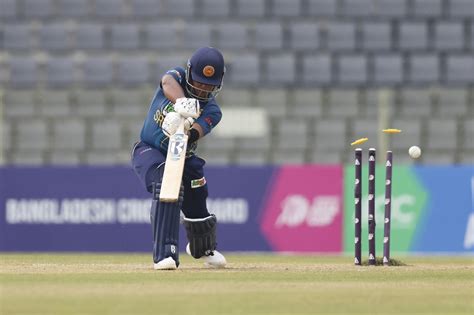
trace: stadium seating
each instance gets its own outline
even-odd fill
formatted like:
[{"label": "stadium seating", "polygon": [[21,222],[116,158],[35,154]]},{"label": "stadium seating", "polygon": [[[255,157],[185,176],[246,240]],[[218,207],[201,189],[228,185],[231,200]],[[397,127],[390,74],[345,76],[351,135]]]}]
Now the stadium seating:
[{"label": "stadium seating", "polygon": [[326,25],[327,37],[327,48],[331,51],[348,51],[355,50],[356,46],[356,25],[352,22],[331,22]]},{"label": "stadium seating", "polygon": [[158,16],[161,12],[162,9],[160,5],[160,1],[158,0],[132,0],[131,3],[131,15],[138,18],[152,18]]},{"label": "stadium seating", "polygon": [[415,17],[426,18],[434,17],[438,17],[442,15],[443,5],[443,4],[442,0],[414,0],[413,3],[413,14]]},{"label": "stadium seating", "polygon": [[474,16],[474,9],[470,0],[450,0],[448,1],[449,9],[449,13],[450,17],[465,18],[473,18]]},{"label": "stadium seating", "polygon": [[48,131],[48,125],[46,121],[32,121],[23,119],[18,121],[16,125],[17,137],[15,147],[15,149],[21,150],[42,151],[48,148],[49,144]]},{"label": "stadium seating", "polygon": [[302,69],[303,83],[304,85],[309,87],[312,86],[326,86],[333,82],[332,60],[330,55],[326,54],[308,54],[303,56],[302,64],[303,70]]},{"label": "stadium seating", "polygon": [[322,119],[317,121],[314,125],[314,129],[313,133],[315,137],[314,144],[318,152],[326,153],[324,152],[341,152],[341,148],[340,144],[343,143],[348,144],[347,130],[347,126],[344,120],[338,119]]},{"label": "stadium seating", "polygon": [[137,87],[145,85],[149,83],[151,74],[150,71],[150,66],[147,58],[142,56],[127,56],[126,58],[122,58],[118,63],[118,82],[120,86],[125,87]]},{"label": "stadium seating", "polygon": [[382,54],[380,55],[375,55],[373,58],[373,84],[376,86],[394,86],[398,85],[402,83],[404,78],[403,57],[397,54]]},{"label": "stadium seating", "polygon": [[193,51],[202,46],[207,46],[211,45],[211,26],[207,23],[195,23],[190,27],[185,27],[183,30],[183,39],[181,44],[184,49],[188,49],[189,51]]},{"label": "stadium seating", "polygon": [[472,105],[469,105],[469,95],[467,89],[443,89],[438,92],[438,115],[441,117],[463,117],[469,114],[469,108],[472,108]]},{"label": "stadium seating", "polygon": [[12,88],[31,88],[36,87],[38,83],[39,71],[39,66],[36,58],[19,56],[17,57],[13,57],[9,60],[10,76],[10,80],[9,82]]},{"label": "stadium seating", "polygon": [[44,89],[37,94],[36,103],[37,110],[40,116],[49,119],[54,119],[54,122],[59,122],[63,121],[63,119],[71,116],[70,93],[66,90],[60,90]]},{"label": "stadium seating", "polygon": [[283,49],[283,29],[281,24],[276,22],[263,22],[256,25],[254,29],[255,35],[255,39],[252,45],[255,49],[262,50],[272,50],[277,51]]},{"label": "stadium seating", "polygon": [[113,24],[110,29],[111,35],[111,49],[119,51],[120,50],[137,50],[139,47],[139,34],[140,30],[138,25],[134,24]]},{"label": "stadium seating", "polygon": [[403,18],[408,16],[408,5],[406,0],[375,0],[376,16],[379,16],[381,18]]},{"label": "stadium seating", "polygon": [[354,17],[367,17],[371,16],[374,12],[373,0],[342,0],[340,11],[343,16]]},{"label": "stadium seating", "polygon": [[58,5],[57,11],[58,16],[69,18],[73,18],[77,19],[82,18],[86,18],[90,13],[89,2],[86,0],[59,0]]},{"label": "stadium seating", "polygon": [[263,137],[211,136],[203,141],[198,151],[211,163],[223,164],[308,163],[332,163],[349,162],[352,157],[347,144],[355,138],[366,136],[377,139],[381,121],[403,130],[403,136],[390,143],[402,163],[412,163],[405,150],[415,143],[423,147],[423,163],[474,163],[474,6],[471,0],[138,0],[1,0],[0,5],[0,86],[4,156],[6,164],[128,164],[130,146],[136,141],[151,99],[162,75],[172,67],[185,65],[192,51],[203,45],[211,45],[221,49],[225,56],[227,70],[222,91],[217,99],[224,108],[257,108],[267,111],[267,134]]},{"label": "stadium seating", "polygon": [[385,21],[372,21],[368,20],[361,24],[362,44],[363,49],[367,51],[390,51],[392,44],[392,28],[390,23]]},{"label": "stadium seating", "polygon": [[41,19],[47,19],[53,16],[54,8],[54,4],[53,0],[24,0],[23,7],[23,13],[26,18]]},{"label": "stadium seating", "polygon": [[402,116],[407,117],[430,117],[433,111],[432,106],[432,95],[429,89],[417,89],[411,88],[403,90],[400,96],[400,112]]},{"label": "stadium seating", "polygon": [[217,17],[225,17],[229,16],[230,12],[230,0],[203,0],[201,6],[197,8],[197,14],[204,17],[210,17],[208,18]]},{"label": "stadium seating", "polygon": [[227,49],[235,51],[248,48],[249,44],[248,26],[235,22],[230,23],[223,23],[219,25],[216,29],[217,36],[216,43],[216,47],[223,49]]},{"label": "stadium seating", "polygon": [[14,19],[17,15],[17,9],[16,0],[5,0],[0,2],[0,17],[3,19]]},{"label": "stadium seating", "polygon": [[253,54],[240,54],[235,56],[230,60],[227,72],[225,76],[225,80],[238,85],[248,85],[246,86],[256,85],[261,81],[260,68],[260,60],[257,55]]},{"label": "stadium seating", "polygon": [[125,0],[95,0],[93,8],[93,14],[102,19],[115,18],[121,18],[124,14]]},{"label": "stadium seating", "polygon": [[320,45],[319,42],[319,28],[318,24],[309,22],[297,22],[291,24],[289,29],[290,35],[290,45],[291,49],[295,51],[314,50],[318,49]]},{"label": "stadium seating", "polygon": [[71,36],[69,36],[69,25],[64,25],[66,24],[60,22],[56,22],[43,25],[40,31],[39,38],[39,48],[43,50],[55,52],[61,52],[69,51],[72,46],[71,40]]},{"label": "stadium seating", "polygon": [[474,82],[474,57],[471,53],[470,55],[454,55],[448,56],[446,61],[447,65],[446,82],[448,84],[462,85],[470,82],[470,83]]},{"label": "stadium seating", "polygon": [[59,150],[67,151],[70,150],[79,151],[84,149],[86,145],[86,139],[85,135],[86,127],[82,119],[69,119],[65,120],[63,119],[55,122],[52,128],[52,141],[51,145],[53,150],[58,150],[55,152],[60,152]]},{"label": "stadium seating", "polygon": [[264,61],[264,65],[266,68],[266,77],[263,79],[270,84],[274,85],[285,84],[291,84],[296,81],[295,63],[295,59],[294,55],[290,54],[281,54],[268,56]]},{"label": "stadium seating", "polygon": [[237,17],[246,18],[250,18],[263,17],[266,13],[265,4],[265,0],[236,0],[236,7]]},{"label": "stadium seating", "polygon": [[76,40],[76,48],[79,50],[100,50],[105,48],[105,33],[104,26],[100,24],[96,23],[81,23],[77,25],[75,34]]},{"label": "stadium seating", "polygon": [[98,56],[96,57],[91,57],[85,60],[83,65],[84,81],[81,83],[85,86],[93,88],[97,88],[109,86],[113,83],[113,61],[111,56]]},{"label": "stadium seating", "polygon": [[332,17],[336,16],[338,10],[337,6],[337,2],[330,0],[308,0],[308,8],[307,13],[309,16],[320,17]]},{"label": "stadium seating", "polygon": [[337,82],[344,86],[356,86],[365,85],[368,80],[368,68],[367,57],[363,55],[343,55],[339,57],[336,63],[337,67]]},{"label": "stadium seating", "polygon": [[460,22],[439,22],[435,24],[435,28],[434,32],[435,34],[434,41],[434,45],[437,51],[458,51],[464,48],[465,44],[464,34],[463,23],[459,21]]},{"label": "stadium seating", "polygon": [[75,70],[75,61],[68,57],[54,57],[47,60],[46,65],[46,82],[45,82],[48,87],[60,88],[64,88],[71,87],[75,81],[75,74],[77,73]]},{"label": "stadium seating", "polygon": [[420,85],[436,84],[436,82],[439,82],[440,72],[440,63],[438,55],[428,54],[414,54],[410,56],[408,61],[409,65],[409,70],[407,74],[406,81],[411,83],[413,86]]}]

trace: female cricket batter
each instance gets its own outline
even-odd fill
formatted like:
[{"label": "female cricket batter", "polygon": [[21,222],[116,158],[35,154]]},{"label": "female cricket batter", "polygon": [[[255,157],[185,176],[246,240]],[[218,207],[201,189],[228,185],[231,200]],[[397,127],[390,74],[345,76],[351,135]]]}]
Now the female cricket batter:
[{"label": "female cricket batter", "polygon": [[[154,241],[153,250],[154,270],[175,269],[179,266],[179,255],[178,246],[180,210],[184,213],[184,223],[188,240],[186,251],[196,259],[202,258],[206,267],[221,268],[226,265],[225,257],[216,250],[216,217],[208,211],[206,204],[208,190],[203,170],[206,161],[194,154],[198,140],[208,134],[220,122],[222,114],[215,97],[222,87],[225,70],[223,55],[216,49],[211,47],[202,47],[195,51],[187,63],[186,68],[177,67],[166,72],[163,77],[152,101],[140,135],[140,141],[135,144],[132,153],[132,166],[146,190],[152,193],[151,221]],[[185,130],[188,136],[187,152],[184,167],[180,197],[177,202],[160,202],[159,197],[169,139],[177,130],[181,115],[176,112],[178,106],[181,113],[188,110],[198,116],[195,120],[190,117],[185,120]]]}]

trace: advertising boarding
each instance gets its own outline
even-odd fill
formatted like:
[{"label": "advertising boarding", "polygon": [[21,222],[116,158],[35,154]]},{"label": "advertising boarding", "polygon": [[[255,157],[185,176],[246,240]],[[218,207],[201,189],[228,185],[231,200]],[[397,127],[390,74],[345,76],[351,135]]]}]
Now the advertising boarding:
[{"label": "advertising boarding", "polygon": [[[0,169],[0,251],[87,251],[91,252],[124,251],[148,252],[152,249],[150,218],[150,195],[144,191],[130,168],[124,167],[73,167],[17,168],[13,167]],[[284,251],[307,252],[342,252],[342,167],[325,166],[277,167],[207,167],[206,176],[210,191],[208,206],[210,212],[216,214],[218,221],[218,248],[224,251]],[[180,251],[185,249],[186,237],[182,226],[180,237]]]},{"label": "advertising boarding", "polygon": [[[129,167],[105,167],[0,167],[0,251],[38,251],[127,252],[151,252],[152,246],[150,215],[151,195],[145,192]],[[218,219],[218,248],[223,251],[248,252],[272,251],[308,254],[339,254],[352,255],[354,248],[354,167],[350,165],[286,165],[282,166],[210,166],[205,170],[209,189],[208,208]],[[397,166],[393,167],[391,234],[391,248],[393,253],[462,254],[474,254],[474,166]],[[378,254],[382,252],[384,217],[384,165],[376,168],[376,241]],[[362,220],[363,224],[363,252],[367,253],[367,169],[363,168]],[[187,240],[182,226],[180,236],[180,251],[184,250]]]}]

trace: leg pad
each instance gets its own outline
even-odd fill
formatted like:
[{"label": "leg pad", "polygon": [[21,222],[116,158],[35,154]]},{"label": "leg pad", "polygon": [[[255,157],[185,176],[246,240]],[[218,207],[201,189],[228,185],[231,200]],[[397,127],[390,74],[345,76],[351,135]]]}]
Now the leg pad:
[{"label": "leg pad", "polygon": [[154,262],[156,263],[168,257],[172,257],[179,266],[179,253],[178,249],[179,237],[180,208],[182,203],[183,195],[182,197],[183,190],[182,188],[178,202],[170,203],[159,202],[159,194],[161,186],[158,182],[157,184],[153,184],[153,197],[151,211],[150,215],[153,235],[153,254]]},{"label": "leg pad", "polygon": [[214,214],[207,217],[199,219],[194,219],[184,218],[184,224],[186,229],[187,237],[190,243],[190,248],[191,254],[195,259],[199,258],[203,256],[208,256],[213,254],[213,252],[216,248],[216,232],[217,220]]}]

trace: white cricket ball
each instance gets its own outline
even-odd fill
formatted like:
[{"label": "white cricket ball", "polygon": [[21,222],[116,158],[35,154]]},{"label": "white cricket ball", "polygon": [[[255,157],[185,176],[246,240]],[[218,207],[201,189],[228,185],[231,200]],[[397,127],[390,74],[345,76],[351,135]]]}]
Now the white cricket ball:
[{"label": "white cricket ball", "polygon": [[411,146],[408,151],[411,158],[416,159],[420,157],[421,155],[421,149],[417,146]]}]

